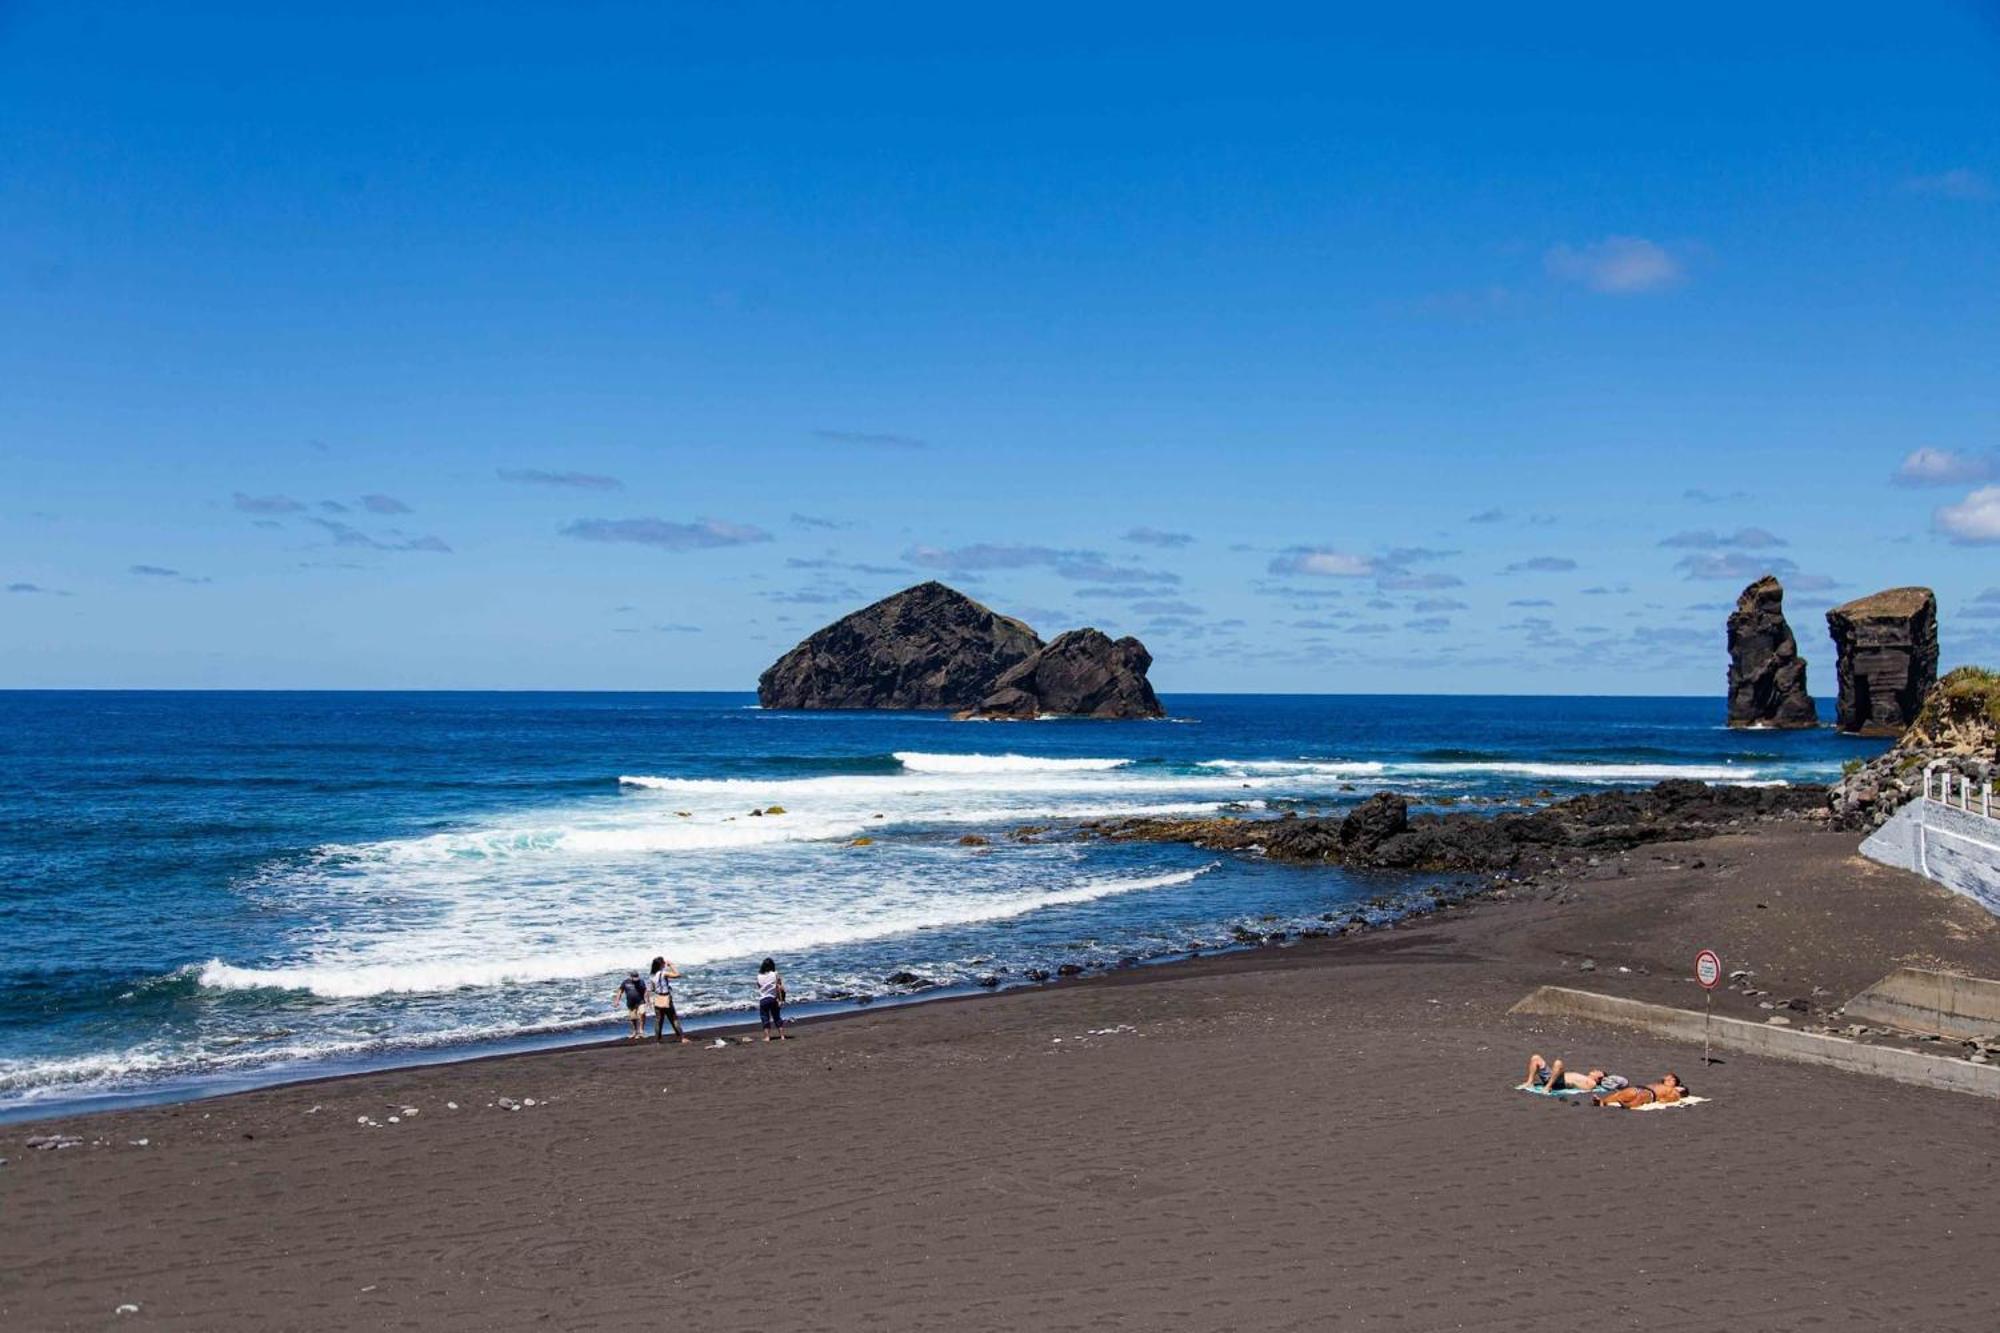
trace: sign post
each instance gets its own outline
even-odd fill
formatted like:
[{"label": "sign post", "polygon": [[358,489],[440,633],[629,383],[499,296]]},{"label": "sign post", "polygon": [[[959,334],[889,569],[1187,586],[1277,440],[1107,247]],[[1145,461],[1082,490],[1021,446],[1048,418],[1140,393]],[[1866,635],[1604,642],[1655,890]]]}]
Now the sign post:
[{"label": "sign post", "polygon": [[1712,1064],[1710,1053],[1710,1027],[1712,992],[1722,978],[1721,959],[1712,949],[1704,948],[1697,953],[1695,960],[1695,977],[1704,990],[1704,1066]]}]

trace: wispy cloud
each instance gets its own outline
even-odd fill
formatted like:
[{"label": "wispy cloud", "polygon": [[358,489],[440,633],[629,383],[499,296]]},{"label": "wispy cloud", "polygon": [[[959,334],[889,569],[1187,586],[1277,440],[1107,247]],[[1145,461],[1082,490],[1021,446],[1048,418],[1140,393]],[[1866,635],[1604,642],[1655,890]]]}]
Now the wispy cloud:
[{"label": "wispy cloud", "polygon": [[1682,498],[1703,505],[1741,501],[1749,499],[1748,493],[1740,490],[1724,493],[1718,493],[1702,488],[1688,488],[1682,492]]},{"label": "wispy cloud", "polygon": [[1203,615],[1203,609],[1184,600],[1172,599],[1145,599],[1131,603],[1129,609],[1133,614],[1159,616],[1192,617]]},{"label": "wispy cloud", "polygon": [[10,594],[29,595],[44,595],[60,597],[72,596],[69,592],[44,586],[32,582],[21,581],[8,583],[5,590]]},{"label": "wispy cloud", "polygon": [[1755,527],[1742,527],[1731,533],[1719,533],[1712,529],[1683,531],[1663,539],[1659,544],[1663,547],[1710,550],[1730,548],[1751,550],[1784,547],[1790,545],[1787,541],[1764,529]]},{"label": "wispy cloud", "polygon": [[379,493],[372,493],[362,497],[361,504],[370,513],[381,515],[400,515],[414,512],[408,505],[394,497]]},{"label": "wispy cloud", "polygon": [[1629,295],[1661,290],[1680,282],[1685,274],[1681,262],[1660,244],[1637,236],[1611,236],[1579,246],[1555,245],[1544,256],[1545,269],[1553,277],[1582,285],[1602,294]]},{"label": "wispy cloud", "polygon": [[427,535],[414,535],[393,531],[379,538],[338,520],[315,517],[306,520],[327,532],[336,546],[384,551],[451,553],[451,547],[438,537]]},{"label": "wispy cloud", "polygon": [[928,442],[920,438],[898,433],[820,429],[813,432],[816,438],[832,443],[853,446],[910,450],[928,449]]},{"label": "wispy cloud", "polygon": [[1349,578],[1371,578],[1382,572],[1383,565],[1379,558],[1325,547],[1293,547],[1273,558],[1266,568],[1273,575]]},{"label": "wispy cloud", "polygon": [[307,507],[301,502],[286,495],[255,496],[238,491],[233,494],[233,507],[240,512],[265,515],[300,512]]},{"label": "wispy cloud", "polygon": [[1499,508],[1488,508],[1470,516],[1466,521],[1475,524],[1490,524],[1504,521],[1507,516],[1505,511]]},{"label": "wispy cloud", "polygon": [[841,530],[853,527],[853,523],[795,512],[790,515],[789,522],[798,527],[816,530]]},{"label": "wispy cloud", "polygon": [[651,627],[657,632],[673,634],[693,634],[703,632],[702,627],[690,624],[674,623],[666,623]]},{"label": "wispy cloud", "polygon": [[772,541],[771,534],[753,525],[739,524],[703,517],[691,523],[675,522],[653,517],[638,517],[623,519],[577,519],[563,526],[560,535],[584,541],[635,544],[676,551],[730,547]]},{"label": "wispy cloud", "polygon": [[1424,598],[1414,603],[1412,610],[1419,613],[1429,614],[1455,612],[1469,609],[1466,603],[1451,598]]},{"label": "wispy cloud", "polygon": [[1674,566],[1688,579],[1721,579],[1748,581],[1768,574],[1785,578],[1797,571],[1796,563],[1784,557],[1760,556],[1732,550],[1692,553],[1677,561]]},{"label": "wispy cloud", "polygon": [[915,545],[904,552],[903,558],[914,565],[957,572],[1048,567],[1059,577],[1078,582],[1124,585],[1177,585],[1182,581],[1177,574],[1134,566],[1112,565],[1103,553],[1086,549],[1052,548],[1038,545],[978,543],[954,548]]},{"label": "wispy cloud", "polygon": [[1932,174],[1915,176],[1905,180],[1900,187],[1907,193],[1964,201],[1976,201],[1994,199],[1997,192],[1993,182],[1982,173],[1967,167],[1959,167]]},{"label": "wispy cloud", "polygon": [[1909,487],[1951,486],[1977,483],[2000,475],[2000,457],[1993,454],[1969,454],[1951,450],[1925,447],[1914,450],[1903,459],[1891,478],[1897,485]]},{"label": "wispy cloud", "polygon": [[612,476],[574,471],[557,471],[528,468],[520,469],[498,468],[495,474],[502,480],[518,484],[552,488],[606,492],[624,490],[624,482]]},{"label": "wispy cloud", "polygon": [[1974,491],[1959,503],[1938,508],[1933,515],[1933,527],[1957,544],[1967,545],[2000,543],[2000,485],[1983,487]]},{"label": "wispy cloud", "polygon": [[200,585],[212,583],[212,579],[205,576],[186,575],[173,568],[150,564],[136,564],[128,567],[128,572],[133,575],[150,578],[171,579],[187,584]]},{"label": "wispy cloud", "polygon": [[317,506],[322,512],[340,514],[344,514],[350,512],[349,506],[344,503],[334,500],[326,499],[318,502]]},{"label": "wispy cloud", "polygon": [[1196,539],[1190,534],[1160,530],[1149,527],[1136,527],[1124,533],[1123,541],[1163,548],[1182,548],[1193,544]]},{"label": "wispy cloud", "polygon": [[802,570],[837,570],[872,575],[899,575],[909,573],[907,567],[843,561],[830,558],[814,558],[788,557],[785,563],[787,568]]},{"label": "wispy cloud", "polygon": [[1544,598],[1512,599],[1506,604],[1511,607],[1524,608],[1547,608],[1557,605],[1554,601]]},{"label": "wispy cloud", "polygon": [[1555,556],[1540,556],[1510,563],[1501,571],[1508,574],[1554,572],[1569,572],[1578,569],[1577,562],[1571,558]]}]

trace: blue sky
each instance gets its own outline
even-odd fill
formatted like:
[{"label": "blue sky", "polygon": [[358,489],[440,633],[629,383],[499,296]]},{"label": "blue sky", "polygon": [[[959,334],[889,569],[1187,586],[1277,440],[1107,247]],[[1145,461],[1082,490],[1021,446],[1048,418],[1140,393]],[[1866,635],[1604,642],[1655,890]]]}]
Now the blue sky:
[{"label": "blue sky", "polygon": [[1086,622],[1146,639],[1162,690],[1722,693],[1722,617],[1744,582],[1777,569],[1819,694],[1833,690],[1824,608],[1883,586],[1924,582],[1940,593],[1946,665],[2000,654],[2000,16],[1992,6],[1805,6],[1432,8],[1401,15],[1182,6],[350,5],[305,18],[280,5],[16,3],[0,10],[0,686],[746,688],[773,656],[825,620],[923,577],[940,577],[1051,634]]}]

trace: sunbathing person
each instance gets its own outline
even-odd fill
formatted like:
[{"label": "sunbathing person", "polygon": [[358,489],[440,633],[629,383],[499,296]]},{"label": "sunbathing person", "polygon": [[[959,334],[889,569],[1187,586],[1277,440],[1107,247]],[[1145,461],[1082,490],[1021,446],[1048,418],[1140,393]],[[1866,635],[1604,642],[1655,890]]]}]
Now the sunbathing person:
[{"label": "sunbathing person", "polygon": [[1552,1064],[1539,1053],[1531,1054],[1524,1081],[1527,1085],[1555,1092],[1569,1090],[1589,1092],[1597,1089],[1606,1079],[1605,1071],[1593,1069],[1581,1074],[1565,1069],[1563,1060],[1558,1058]]},{"label": "sunbathing person", "polygon": [[1591,1099],[1598,1106],[1612,1106],[1629,1109],[1656,1103],[1664,1104],[1678,1102],[1692,1092],[1673,1072],[1669,1072],[1657,1083],[1629,1086]]}]

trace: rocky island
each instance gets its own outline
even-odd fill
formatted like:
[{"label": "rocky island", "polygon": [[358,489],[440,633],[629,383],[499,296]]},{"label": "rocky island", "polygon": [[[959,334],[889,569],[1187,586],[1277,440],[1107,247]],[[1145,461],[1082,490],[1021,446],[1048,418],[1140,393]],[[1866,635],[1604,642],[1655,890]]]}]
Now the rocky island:
[{"label": "rocky island", "polygon": [[940,710],[980,719],[1027,719],[1055,715],[1106,719],[1159,717],[1165,714],[1145,676],[1153,659],[1136,637],[1114,641],[1094,627],[1070,631],[1046,645],[1026,623],[1000,614],[940,582],[930,581],[896,593],[818,630],[774,663],[759,679],[759,704],[770,709]]},{"label": "rocky island", "polygon": [[1812,727],[1818,724],[1817,708],[1807,688],[1807,661],[1799,655],[1795,637],[1783,613],[1783,587],[1775,577],[1766,575],[1745,588],[1726,624],[1729,655],[1727,720],[1730,727]]},{"label": "rocky island", "polygon": [[1140,641],[1130,636],[1114,641],[1094,627],[1066,632],[1030,658],[1010,669],[996,683],[992,693],[962,716],[990,720],[1029,720],[1046,715],[1110,718],[1157,718],[1165,714],[1146,677],[1152,658]]}]

